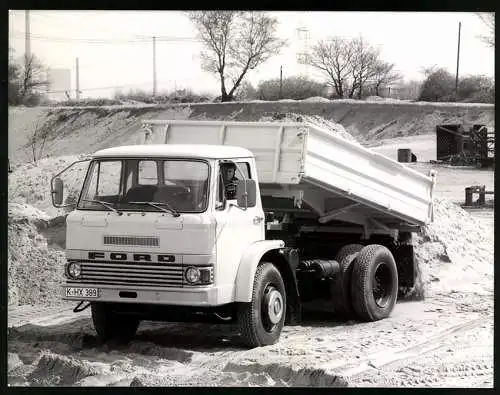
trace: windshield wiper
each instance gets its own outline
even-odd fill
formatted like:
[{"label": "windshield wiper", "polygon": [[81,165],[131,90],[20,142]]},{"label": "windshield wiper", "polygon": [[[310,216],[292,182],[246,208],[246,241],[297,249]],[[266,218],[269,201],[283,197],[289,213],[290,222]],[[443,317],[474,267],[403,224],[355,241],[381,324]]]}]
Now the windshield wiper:
[{"label": "windshield wiper", "polygon": [[[181,215],[176,210],[171,207],[168,203],[164,202],[149,202],[135,201],[131,201],[129,202],[123,202],[126,203],[133,204],[144,205],[146,204],[168,213],[172,215],[174,217],[178,217]],[[164,206],[168,209],[165,209],[160,206]]]},{"label": "windshield wiper", "polygon": [[118,214],[118,215],[122,215],[123,213],[114,208],[110,203],[99,200],[89,199],[82,199],[82,201],[87,202],[98,203],[102,205],[112,211]]}]

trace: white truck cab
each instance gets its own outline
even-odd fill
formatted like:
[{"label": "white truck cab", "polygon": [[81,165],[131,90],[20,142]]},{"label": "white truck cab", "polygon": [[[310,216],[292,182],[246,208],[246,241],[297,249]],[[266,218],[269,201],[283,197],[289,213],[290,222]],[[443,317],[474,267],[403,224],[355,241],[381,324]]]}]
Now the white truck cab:
[{"label": "white truck cab", "polygon": [[[254,124],[254,139],[249,139],[249,123],[214,123],[164,120],[163,143],[155,145],[153,129],[146,129],[146,144],[110,148],[96,152],[90,160],[86,177],[75,209],[67,216],[66,281],[62,286],[62,298],[90,304],[95,328],[100,340],[131,339],[141,319],[196,321],[238,322],[243,339],[250,347],[271,344],[278,341],[284,322],[299,322],[301,301],[328,296],[332,298],[332,309],[367,321],[388,317],[396,302],[398,287],[414,280],[413,253],[408,236],[431,215],[433,178],[414,173],[385,158],[375,163],[376,177],[352,164],[334,167],[338,154],[313,140],[320,136],[332,147],[341,146],[343,155],[357,155],[358,163],[366,162],[368,150],[325,135],[323,131],[312,128],[306,133],[302,124]],[[189,142],[204,132],[206,141],[214,127],[217,132],[224,130],[222,141],[217,144],[182,144],[168,142],[167,134]],[[53,204],[62,207],[63,184],[58,175],[52,179]],[[269,149],[263,145],[271,132],[278,140]],[[388,176],[407,184],[390,186]],[[389,195],[389,207],[381,207],[377,199],[385,200]],[[240,143],[235,146],[228,145],[228,136]],[[352,166],[351,174],[344,174]]]}]

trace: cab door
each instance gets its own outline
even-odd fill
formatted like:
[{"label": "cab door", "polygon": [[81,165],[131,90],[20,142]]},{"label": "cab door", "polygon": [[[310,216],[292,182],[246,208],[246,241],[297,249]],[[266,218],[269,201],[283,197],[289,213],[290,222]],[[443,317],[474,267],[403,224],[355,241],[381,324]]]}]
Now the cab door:
[{"label": "cab door", "polygon": [[[217,263],[215,273],[215,280],[218,286],[222,286],[226,292],[223,291],[224,299],[230,301],[232,296],[233,288],[241,257],[251,243],[265,239],[265,220],[260,197],[258,196],[255,206],[244,209],[238,207],[236,199],[230,200],[226,198],[223,177],[224,165],[228,161],[220,161],[218,168],[215,209],[216,227],[216,243]],[[255,170],[255,164],[252,158],[246,159],[232,159],[237,167],[236,175],[237,179],[256,179]]]}]

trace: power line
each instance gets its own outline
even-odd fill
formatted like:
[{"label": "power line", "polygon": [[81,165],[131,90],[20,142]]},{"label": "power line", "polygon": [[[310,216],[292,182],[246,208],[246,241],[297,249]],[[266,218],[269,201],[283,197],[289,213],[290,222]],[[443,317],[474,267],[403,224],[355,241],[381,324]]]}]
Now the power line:
[{"label": "power line", "polygon": [[[95,91],[111,89],[117,89],[131,87],[149,85],[150,87],[151,83],[150,81],[148,82],[139,83],[133,84],[127,84],[115,86],[100,87],[86,88],[80,88],[80,91],[84,92],[87,91]],[[48,91],[45,93],[63,93],[68,90],[55,90],[53,91]]]},{"label": "power line", "polygon": [[[40,40],[58,42],[75,42],[95,44],[117,44],[140,43],[151,43],[151,36],[136,36],[136,38],[125,39],[109,38],[105,39],[93,38],[83,38],[61,37],[48,36],[35,34],[31,34],[30,37],[34,40]],[[161,36],[156,36],[156,41],[167,42],[202,42],[198,39],[193,37],[183,37]],[[21,38],[26,33],[24,32],[14,31],[12,35]]]},{"label": "power line", "polygon": [[[47,27],[46,22],[50,23],[50,27],[54,27],[54,23],[57,27],[68,30],[68,26],[60,23],[58,23],[63,21],[63,18],[52,15],[33,13],[36,18],[40,17],[48,19],[38,21],[37,24],[43,23]],[[164,41],[189,41],[202,42],[195,37],[187,37],[157,36],[159,40],[164,39]],[[125,39],[121,39],[127,41],[134,41],[137,39],[142,40],[150,40],[152,35],[136,35],[135,38]],[[92,28],[95,32],[96,29],[102,32],[109,33],[109,28],[105,29],[93,26]],[[108,41],[106,39],[98,39],[92,38],[88,40]],[[115,31],[119,35],[123,36],[123,32]],[[57,37],[57,39],[61,39],[65,40],[67,37]],[[115,38],[110,40],[116,40]],[[52,37],[55,39],[56,37]]]},{"label": "power line", "polygon": [[[80,87],[80,90],[82,93],[88,91],[94,91],[114,89],[128,88],[148,86],[151,86],[151,81],[139,83],[131,84],[127,84],[112,86],[99,87],[85,88]],[[170,84],[174,84],[174,86],[177,86],[177,80],[171,80],[167,81],[158,81],[158,85],[163,85],[165,86]],[[64,89],[62,90],[53,90],[44,92],[48,94],[57,93],[62,93],[73,90],[75,89]]]}]

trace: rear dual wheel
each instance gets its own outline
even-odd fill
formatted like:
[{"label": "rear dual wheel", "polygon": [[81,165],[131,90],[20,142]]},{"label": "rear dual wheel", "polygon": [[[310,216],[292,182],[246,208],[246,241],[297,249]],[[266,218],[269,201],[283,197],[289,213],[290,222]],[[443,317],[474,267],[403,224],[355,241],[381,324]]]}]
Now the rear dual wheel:
[{"label": "rear dual wheel", "polygon": [[398,289],[398,279],[397,268],[392,253],[384,246],[375,244],[364,247],[358,244],[350,244],[341,248],[336,257],[340,267],[340,271],[332,280],[330,286],[334,313],[343,318],[358,318],[364,321],[376,321],[388,317],[394,308],[397,299]]},{"label": "rear dual wheel", "polygon": [[385,246],[372,244],[365,247],[360,251],[355,260],[352,273],[350,288],[353,308],[357,316],[364,321],[376,321],[388,317],[391,313],[396,303],[398,292],[398,279],[397,268],[392,254]]},{"label": "rear dual wheel", "polygon": [[342,247],[338,252],[335,259],[339,263],[340,269],[338,273],[330,281],[330,289],[333,311],[337,316],[346,319],[353,318],[354,315],[353,310],[350,293],[350,286],[353,266],[355,259],[360,251],[364,248],[359,244],[349,244]]}]

